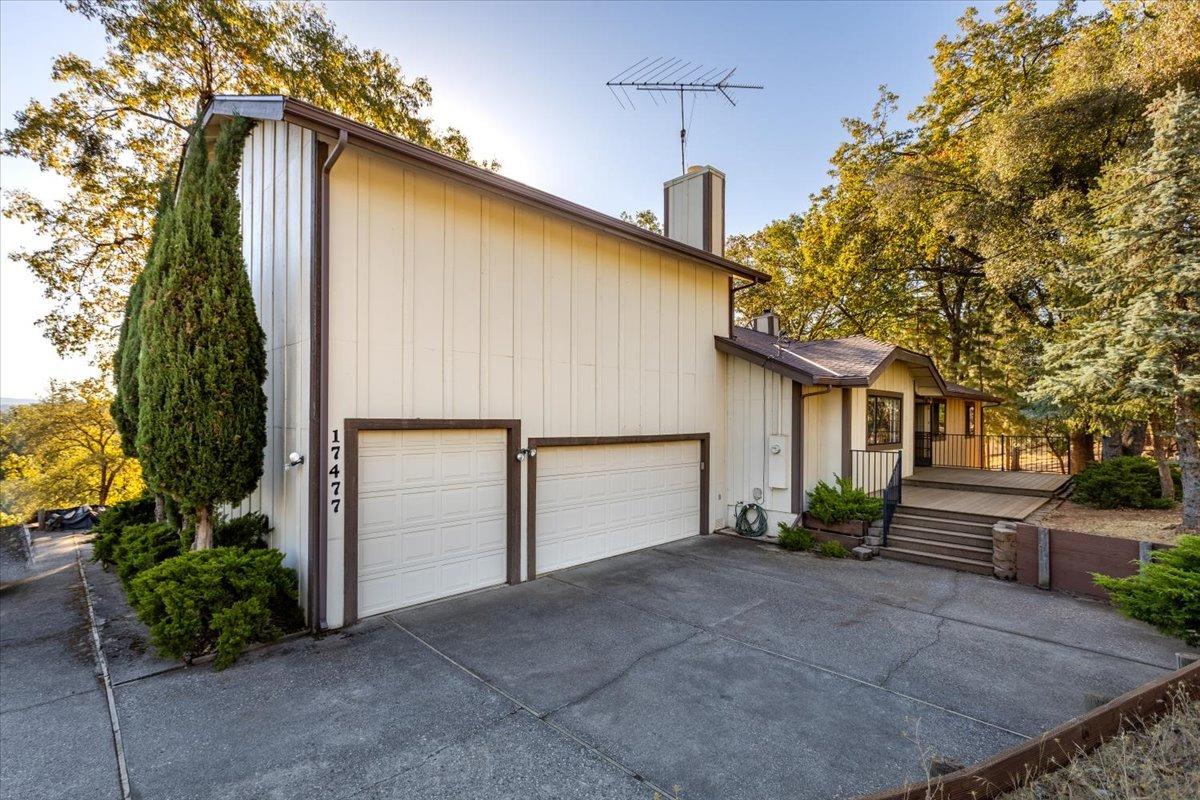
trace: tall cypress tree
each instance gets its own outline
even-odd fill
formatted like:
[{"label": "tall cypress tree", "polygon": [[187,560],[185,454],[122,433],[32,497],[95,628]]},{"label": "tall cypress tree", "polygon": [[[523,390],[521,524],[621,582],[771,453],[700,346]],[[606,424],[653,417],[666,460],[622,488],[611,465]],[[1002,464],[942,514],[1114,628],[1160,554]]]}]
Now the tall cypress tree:
[{"label": "tall cypress tree", "polygon": [[161,232],[174,201],[173,188],[165,179],[161,184],[152,237],[143,269],[134,282],[127,300],[116,351],[113,357],[113,377],[116,391],[111,406],[111,413],[121,437],[122,449],[127,456],[136,457],[136,441],[138,421],[138,365],[141,342],[140,315],[145,286],[155,273],[155,259]]},{"label": "tall cypress tree", "polygon": [[158,280],[143,295],[139,379],[138,453],[154,484],[196,515],[196,549],[211,547],[213,506],[239,501],[256,486],[262,472],[262,453],[266,443],[266,398],[262,388],[266,375],[265,336],[259,324],[241,251],[240,206],[236,192],[237,171],[250,122],[239,118],[226,123],[217,138],[210,164],[202,135],[195,135],[186,155],[176,205],[164,230]]}]

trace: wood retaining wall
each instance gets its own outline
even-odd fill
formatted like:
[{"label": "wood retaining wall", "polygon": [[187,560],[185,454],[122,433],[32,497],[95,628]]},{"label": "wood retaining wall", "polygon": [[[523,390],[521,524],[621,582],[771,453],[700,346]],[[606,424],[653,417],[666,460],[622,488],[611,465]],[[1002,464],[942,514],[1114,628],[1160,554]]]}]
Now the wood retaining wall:
[{"label": "wood retaining wall", "polygon": [[[1094,583],[1092,573],[1100,573],[1115,577],[1126,577],[1137,573],[1142,554],[1150,549],[1165,545],[1146,545],[1135,540],[1056,529],[1041,529],[1037,526],[1019,522],[1016,526],[1016,580],[1020,583],[1108,600],[1108,592]],[[1039,570],[1039,530],[1045,530],[1048,548],[1047,576]]]},{"label": "wood retaining wall", "polygon": [[1020,787],[1036,777],[1060,768],[1067,760],[1092,750],[1117,734],[1124,725],[1148,724],[1168,710],[1170,698],[1180,689],[1192,700],[1200,699],[1200,662],[1196,662],[1131,691],[1088,713],[1067,722],[1027,742],[1021,743],[977,764],[941,777],[864,796],[859,800],[985,800]]}]

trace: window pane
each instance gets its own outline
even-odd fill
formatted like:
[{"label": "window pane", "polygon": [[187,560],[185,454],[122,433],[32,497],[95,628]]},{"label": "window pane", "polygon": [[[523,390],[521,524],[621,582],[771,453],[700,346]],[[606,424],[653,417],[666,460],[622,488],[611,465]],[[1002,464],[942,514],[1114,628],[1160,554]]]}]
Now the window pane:
[{"label": "window pane", "polygon": [[902,408],[901,399],[881,396],[868,396],[867,409],[867,445],[888,445],[899,444],[901,439],[902,419]]}]

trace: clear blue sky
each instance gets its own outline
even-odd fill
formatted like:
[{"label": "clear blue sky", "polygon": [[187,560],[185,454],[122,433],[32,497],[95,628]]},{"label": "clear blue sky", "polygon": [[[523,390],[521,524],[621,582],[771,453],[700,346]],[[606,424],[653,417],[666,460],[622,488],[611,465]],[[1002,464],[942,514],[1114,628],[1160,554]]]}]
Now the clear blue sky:
[{"label": "clear blue sky", "polygon": [[[728,174],[727,229],[732,233],[748,232],[806,206],[808,196],[827,182],[828,158],[842,138],[841,117],[868,114],[882,82],[899,93],[906,111],[928,90],[932,75],[929,57],[937,37],[950,32],[968,2],[506,4],[330,2],[329,14],[352,41],[392,53],[409,75],[425,75],[434,87],[434,121],[463,129],[480,156],[500,159],[506,175],[610,214],[661,205],[661,183],[678,173],[678,108],[641,101],[636,111],[622,111],[604,85],[606,79],[645,56],[673,56],[714,65],[737,65],[740,78],[765,85],[765,91],[740,94],[737,109],[705,96],[695,104],[687,162],[712,164]],[[56,89],[48,77],[52,58],[67,50],[97,59],[105,44],[99,28],[49,2],[0,2],[0,119],[6,128],[30,97],[49,98]],[[28,232],[5,220],[0,230],[0,394],[25,398],[43,392],[50,377],[78,377],[90,371],[85,360],[60,360],[32,323],[48,308],[31,277],[6,254],[33,241]],[[0,162],[0,187],[23,188],[51,196],[62,187],[27,163],[4,157]]]}]

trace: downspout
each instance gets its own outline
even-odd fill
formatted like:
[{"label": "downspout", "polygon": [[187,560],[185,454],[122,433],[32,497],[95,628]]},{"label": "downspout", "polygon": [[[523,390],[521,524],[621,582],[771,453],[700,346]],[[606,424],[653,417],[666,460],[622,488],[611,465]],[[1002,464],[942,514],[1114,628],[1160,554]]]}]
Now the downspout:
[{"label": "downspout", "polygon": [[325,440],[328,435],[329,348],[330,200],[330,172],[347,146],[348,130],[340,129],[336,143],[321,166],[320,181],[320,259],[319,340],[317,344],[320,354],[317,435],[314,439],[319,442],[316,461],[318,474],[317,511],[318,589],[316,599],[319,612],[312,616],[318,629],[327,629],[328,539],[328,468],[329,449]]},{"label": "downspout", "polygon": [[734,326],[734,319],[735,297],[736,293],[748,288],[759,285],[759,281],[752,281],[736,287],[733,283],[734,278],[730,277],[729,299],[728,308],[729,336],[733,338]]}]

